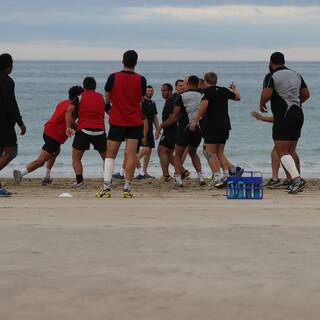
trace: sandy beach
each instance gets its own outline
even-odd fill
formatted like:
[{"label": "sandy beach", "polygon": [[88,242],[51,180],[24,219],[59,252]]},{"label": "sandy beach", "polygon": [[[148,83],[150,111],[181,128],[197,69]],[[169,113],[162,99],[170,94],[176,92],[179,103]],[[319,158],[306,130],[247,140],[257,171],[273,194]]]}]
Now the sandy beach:
[{"label": "sandy beach", "polygon": [[[225,191],[199,188],[195,181],[188,181],[184,190],[174,190],[171,184],[163,184],[152,180],[134,183],[135,199],[121,199],[121,184],[116,185],[112,199],[94,199],[94,193],[100,184],[100,180],[90,180],[84,189],[75,191],[70,189],[70,180],[57,179],[52,186],[42,187],[37,180],[25,180],[19,187],[5,181],[7,188],[17,192],[13,198],[0,198],[0,320],[22,320],[52,319],[163,320],[225,319],[230,320],[293,319],[318,319],[320,311],[320,180],[309,181],[305,192],[289,196],[282,191],[266,191],[264,201],[227,201],[224,196]],[[72,192],[73,198],[68,199],[57,198],[61,192]]]}]

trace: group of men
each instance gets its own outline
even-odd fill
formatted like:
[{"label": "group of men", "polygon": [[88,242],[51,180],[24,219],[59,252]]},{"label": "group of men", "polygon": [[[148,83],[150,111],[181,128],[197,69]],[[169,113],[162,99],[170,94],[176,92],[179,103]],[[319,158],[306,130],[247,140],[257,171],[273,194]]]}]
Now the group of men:
[{"label": "group of men", "polygon": [[[229,100],[240,101],[240,94],[234,82],[228,88],[217,86],[218,76],[213,72],[206,73],[203,80],[192,74],[184,80],[177,80],[175,84],[175,93],[171,84],[165,82],[160,89],[165,102],[162,113],[162,123],[159,123],[156,106],[152,100],[153,88],[148,86],[145,78],[135,72],[139,54],[130,49],[123,54],[123,70],[110,75],[105,86],[105,97],[96,91],[96,80],[92,77],[86,77],[83,81],[83,87],[76,86],[69,89],[68,98],[58,104],[53,114],[44,126],[43,138],[44,144],[38,158],[19,170],[13,172],[15,182],[20,183],[24,176],[45,165],[47,173],[40,183],[49,185],[52,181],[50,174],[62,144],[70,137],[74,135],[72,155],[72,163],[76,178],[73,188],[78,188],[84,185],[82,157],[91,144],[99,153],[104,165],[104,182],[102,188],[95,195],[99,198],[111,198],[112,180],[117,178],[124,179],[123,198],[133,198],[131,183],[137,170],[137,179],[152,178],[147,171],[151,153],[155,145],[155,138],[160,139],[157,151],[159,156],[162,173],[161,181],[167,182],[174,179],[169,172],[169,166],[173,165],[175,186],[182,187],[184,178],[191,174],[184,167],[184,161],[189,155],[198,177],[199,185],[206,185],[199,156],[197,150],[204,138],[203,152],[212,171],[212,177],[209,184],[210,188],[225,186],[229,175],[241,175],[244,170],[233,165],[226,156],[224,150],[231,128],[228,106]],[[260,112],[251,113],[256,119],[273,123],[273,138],[275,145],[272,155],[273,177],[267,184],[271,187],[285,185],[278,180],[277,171],[281,163],[287,174],[287,193],[296,193],[303,190],[305,182],[300,175],[300,164],[296,149],[303,122],[302,104],[311,96],[301,75],[285,67],[285,61],[282,53],[276,52],[270,57],[270,73],[266,76],[260,103]],[[15,97],[13,80],[9,76],[13,67],[12,57],[8,54],[1,54],[0,61],[0,171],[17,156],[17,139],[14,126],[19,125],[22,135],[26,134],[26,128],[22,120]],[[119,173],[114,174],[115,161],[122,142],[126,142],[123,166]],[[270,100],[273,116],[267,117],[262,114],[267,111],[266,105]],[[10,192],[0,186],[0,196],[11,196]],[[106,135],[105,119],[107,113],[109,120],[109,131]]]}]

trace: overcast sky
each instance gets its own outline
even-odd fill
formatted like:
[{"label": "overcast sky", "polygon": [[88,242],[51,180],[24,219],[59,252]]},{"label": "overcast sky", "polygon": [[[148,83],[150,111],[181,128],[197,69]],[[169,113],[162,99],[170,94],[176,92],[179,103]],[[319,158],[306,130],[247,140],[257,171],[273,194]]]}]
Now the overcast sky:
[{"label": "overcast sky", "polygon": [[231,1],[214,1],[192,0],[163,1],[117,0],[112,1],[100,0],[57,0],[53,1],[39,0],[0,0],[1,7],[0,24],[0,47],[2,52],[9,51],[18,59],[118,60],[124,50],[133,48],[138,51],[143,60],[265,60],[272,51],[280,50],[285,52],[289,60],[320,60],[320,1]]}]

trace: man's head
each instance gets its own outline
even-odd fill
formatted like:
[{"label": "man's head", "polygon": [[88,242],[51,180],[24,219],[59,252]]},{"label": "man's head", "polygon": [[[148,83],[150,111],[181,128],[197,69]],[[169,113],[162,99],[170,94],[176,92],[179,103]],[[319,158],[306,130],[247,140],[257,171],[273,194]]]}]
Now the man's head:
[{"label": "man's head", "polygon": [[167,99],[171,97],[173,92],[173,88],[171,84],[167,83],[166,83],[162,85],[161,90],[162,97],[167,100]]},{"label": "man's head", "polygon": [[83,88],[86,90],[93,90],[93,92],[96,88],[96,82],[94,78],[92,77],[86,77],[83,81]]},{"label": "man's head", "polygon": [[270,60],[270,66],[272,70],[273,70],[281,66],[284,66],[285,64],[285,57],[283,53],[279,52],[275,52],[271,55]]},{"label": "man's head", "polygon": [[187,82],[187,88],[190,89],[198,89],[199,82],[199,78],[197,76],[193,75],[191,76],[189,76]]},{"label": "man's head", "polygon": [[137,64],[138,59],[138,55],[136,51],[132,50],[127,50],[123,55],[123,63],[124,67],[131,69],[134,69]]},{"label": "man's head", "polygon": [[213,86],[217,84],[218,77],[216,73],[212,72],[207,72],[209,73],[206,73],[204,77],[205,85],[206,87],[211,86]]},{"label": "man's head", "polygon": [[11,55],[7,53],[5,53],[0,55],[0,72],[4,72],[8,74],[10,74],[12,72],[13,66],[13,60]]},{"label": "man's head", "polygon": [[79,98],[78,98],[81,94],[83,92],[83,88],[80,86],[74,86],[70,88],[68,92],[69,98],[69,100],[73,103],[77,105],[79,102]]},{"label": "man's head", "polygon": [[154,91],[153,87],[150,85],[149,84],[146,88],[146,97],[147,99],[151,99],[153,97]]},{"label": "man's head", "polygon": [[181,94],[184,90],[185,88],[184,81],[185,80],[179,79],[175,82],[175,89],[176,93]]}]

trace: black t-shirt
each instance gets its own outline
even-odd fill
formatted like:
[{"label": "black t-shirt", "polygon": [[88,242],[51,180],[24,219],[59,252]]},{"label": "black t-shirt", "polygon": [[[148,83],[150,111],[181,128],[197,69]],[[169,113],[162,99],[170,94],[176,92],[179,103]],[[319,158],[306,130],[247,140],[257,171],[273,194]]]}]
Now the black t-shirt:
[{"label": "black t-shirt", "polygon": [[20,126],[23,125],[22,118],[18,106],[15,95],[15,84],[11,77],[4,73],[0,73],[0,125],[2,129],[14,126],[16,123]]},{"label": "black t-shirt", "polygon": [[143,114],[148,121],[148,135],[153,133],[153,129],[154,117],[158,114],[155,102],[153,100],[143,99],[142,104],[142,108]]},{"label": "black t-shirt", "polygon": [[[165,104],[163,108],[162,115],[162,120],[163,122],[167,120],[173,112],[174,110],[176,98],[177,96],[174,95],[167,100],[166,100]],[[175,122],[174,124],[168,127],[164,128],[164,130],[176,130],[177,126],[177,125]]]},{"label": "black t-shirt", "polygon": [[234,92],[229,89],[224,87],[215,86],[211,86],[204,89],[202,100],[208,100],[208,107],[203,117],[201,124],[202,129],[207,131],[224,130],[231,130],[231,124],[229,115],[228,110],[228,100],[234,100],[236,96]]}]

